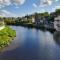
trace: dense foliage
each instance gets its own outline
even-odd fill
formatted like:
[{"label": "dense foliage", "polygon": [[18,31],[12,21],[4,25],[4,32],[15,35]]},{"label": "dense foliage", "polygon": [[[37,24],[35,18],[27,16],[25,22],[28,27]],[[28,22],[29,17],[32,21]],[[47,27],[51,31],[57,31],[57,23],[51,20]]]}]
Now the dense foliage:
[{"label": "dense foliage", "polygon": [[8,45],[9,45],[9,44],[16,35],[16,34],[15,30],[11,29],[11,28],[7,26],[2,30],[0,32],[0,48],[4,47]]}]

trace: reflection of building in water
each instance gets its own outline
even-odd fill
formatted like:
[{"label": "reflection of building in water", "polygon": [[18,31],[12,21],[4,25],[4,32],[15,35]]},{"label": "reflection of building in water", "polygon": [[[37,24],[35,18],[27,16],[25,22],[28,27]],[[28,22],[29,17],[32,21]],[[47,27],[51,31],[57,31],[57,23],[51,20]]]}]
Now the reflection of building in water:
[{"label": "reflection of building in water", "polygon": [[55,31],[53,36],[55,41],[56,41],[56,44],[57,42],[60,46],[60,31]]},{"label": "reflection of building in water", "polygon": [[60,15],[58,16],[54,19],[54,28],[58,31],[60,31]]}]

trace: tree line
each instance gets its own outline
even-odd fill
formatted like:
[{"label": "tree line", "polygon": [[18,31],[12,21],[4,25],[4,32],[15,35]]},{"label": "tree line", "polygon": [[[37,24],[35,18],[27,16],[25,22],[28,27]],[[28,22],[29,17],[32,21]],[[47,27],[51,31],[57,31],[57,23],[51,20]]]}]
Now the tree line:
[{"label": "tree line", "polygon": [[[28,23],[30,23],[34,24],[32,23],[30,18],[33,17],[37,17],[37,18],[41,17],[42,18],[47,17],[48,21],[53,22],[54,22],[54,18],[59,15],[60,15],[60,9],[56,9],[55,12],[53,12],[49,14],[48,12],[40,13],[36,13],[29,15],[27,15],[23,17],[16,17],[18,18],[14,17],[0,17],[1,18],[4,20],[5,24],[10,25],[20,25]],[[26,20],[23,18],[28,18]],[[30,19],[30,20],[29,21],[29,19]]]}]

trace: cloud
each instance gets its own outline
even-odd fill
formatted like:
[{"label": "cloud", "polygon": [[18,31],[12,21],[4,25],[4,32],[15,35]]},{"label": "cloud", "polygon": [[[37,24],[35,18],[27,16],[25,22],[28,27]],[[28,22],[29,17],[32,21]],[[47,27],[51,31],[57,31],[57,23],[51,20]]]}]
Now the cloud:
[{"label": "cloud", "polygon": [[0,9],[6,6],[12,5],[16,5],[14,6],[19,5],[20,5],[24,4],[25,0],[0,0]]},{"label": "cloud", "polygon": [[53,9],[51,10],[60,9],[60,6],[58,5],[53,8],[51,8]]},{"label": "cloud", "polygon": [[9,15],[9,17],[16,16],[18,16],[16,14],[12,13],[11,12],[6,10],[3,10],[1,9],[7,6],[11,6],[9,5],[13,6],[14,4],[15,8],[19,8],[19,6],[24,4],[26,0],[0,0],[0,16],[8,17]]},{"label": "cloud", "polygon": [[57,0],[39,0],[40,2],[40,4],[38,5],[39,2],[37,2],[37,4],[33,3],[33,6],[36,7],[43,7],[52,5],[53,3],[59,1]]},{"label": "cloud", "polygon": [[51,12],[53,12],[57,9],[60,9],[60,5],[56,5],[58,6],[55,6],[51,8]]},{"label": "cloud", "polygon": [[58,5],[53,8],[51,9],[53,10],[60,9],[60,6]]},{"label": "cloud", "polygon": [[38,7],[37,6],[34,2],[33,5],[34,7]]},{"label": "cloud", "polygon": [[18,9],[20,7],[18,6],[14,7]]},{"label": "cloud", "polygon": [[60,6],[57,6],[54,8],[59,9],[60,9]]},{"label": "cloud", "polygon": [[57,2],[59,0],[54,0]]},{"label": "cloud", "polygon": [[50,5],[54,2],[52,0],[48,0],[46,1],[47,5]]},{"label": "cloud", "polygon": [[12,0],[15,4],[16,5],[20,5],[24,4],[25,0]]},{"label": "cloud", "polygon": [[5,17],[17,17],[17,15],[9,11],[5,10],[0,10],[0,16]]}]

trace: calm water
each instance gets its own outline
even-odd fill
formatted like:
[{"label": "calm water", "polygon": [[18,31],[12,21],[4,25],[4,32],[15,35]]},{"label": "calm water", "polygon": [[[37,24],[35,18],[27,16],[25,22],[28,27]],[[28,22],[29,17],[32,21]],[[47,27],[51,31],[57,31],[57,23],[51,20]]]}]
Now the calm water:
[{"label": "calm water", "polygon": [[60,60],[60,45],[57,43],[56,42],[53,38],[53,34],[47,31],[43,31],[39,30],[33,28],[33,29],[24,28],[24,27],[15,26],[11,26],[12,28],[16,30],[17,34],[16,39],[15,37],[15,41],[14,39],[11,44],[7,47],[3,49],[3,50],[0,54],[0,60]]}]

